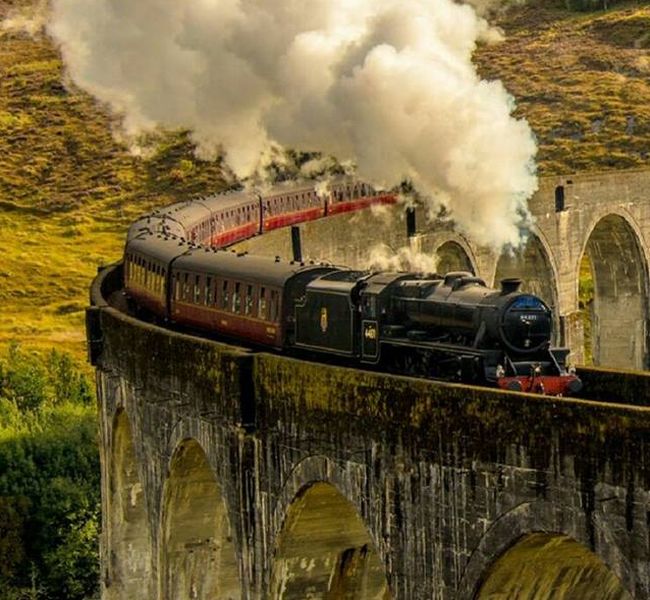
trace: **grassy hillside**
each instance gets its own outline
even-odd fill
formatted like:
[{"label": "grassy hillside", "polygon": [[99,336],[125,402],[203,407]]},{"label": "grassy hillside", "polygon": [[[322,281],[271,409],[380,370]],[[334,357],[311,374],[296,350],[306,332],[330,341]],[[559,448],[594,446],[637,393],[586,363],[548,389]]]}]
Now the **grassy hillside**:
[{"label": "grassy hillside", "polygon": [[566,11],[564,2],[545,1],[531,2],[502,16],[499,23],[506,33],[506,42],[481,48],[475,57],[483,77],[501,79],[517,100],[517,115],[529,119],[538,139],[540,174],[550,174],[580,171],[650,167],[650,7],[647,2],[629,2],[616,4],[613,10],[587,13]]},{"label": "grassy hillside", "polygon": [[[98,266],[119,259],[127,224],[151,205],[160,205],[204,191],[223,189],[226,185],[221,162],[207,163],[193,158],[191,143],[186,132],[173,132],[161,137],[148,159],[137,159],[129,154],[128,149],[115,141],[111,132],[114,125],[107,113],[87,95],[62,83],[64,76],[59,56],[46,38],[33,39],[24,33],[0,32],[0,236],[2,251],[0,266],[0,345],[12,339],[39,347],[57,346],[82,356],[84,352],[83,308],[86,304],[89,283]],[[0,14],[9,7],[0,3]]]},{"label": "grassy hillside", "polygon": [[[136,159],[110,135],[115,123],[89,96],[65,84],[60,58],[47,38],[0,30],[0,238],[3,251],[0,266],[0,345],[12,339],[42,348],[56,345],[83,356],[83,314],[89,282],[98,265],[118,259],[127,223],[142,210],[199,192],[220,190],[227,185],[223,164],[195,160],[187,133],[173,131],[159,139],[151,156]],[[650,166],[650,8],[632,2],[605,13],[573,13],[545,2],[506,13],[499,19],[508,39],[499,45],[480,48],[476,58],[484,77],[502,79],[518,101],[518,114],[529,119],[540,141],[540,173],[545,174],[584,170]],[[0,19],[19,4],[28,5],[25,0],[0,0]]]}]

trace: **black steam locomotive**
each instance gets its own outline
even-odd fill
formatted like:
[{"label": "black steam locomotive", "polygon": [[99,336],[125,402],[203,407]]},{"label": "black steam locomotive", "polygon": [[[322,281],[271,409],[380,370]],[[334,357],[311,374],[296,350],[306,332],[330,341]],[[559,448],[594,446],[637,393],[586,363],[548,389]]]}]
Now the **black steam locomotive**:
[{"label": "black steam locomotive", "polygon": [[551,348],[552,313],[545,303],[535,296],[520,292],[518,280],[503,280],[501,290],[488,289],[484,281],[465,272],[450,273],[445,276],[404,273],[369,273],[321,264],[288,262],[199,246],[176,237],[145,231],[127,241],[125,253],[125,290],[133,302],[170,322],[215,332],[240,342],[277,349],[286,352],[338,356],[353,364],[375,365],[399,373],[470,383],[495,385],[505,389],[560,395],[578,392],[582,382],[565,367],[567,350]]},{"label": "black steam locomotive", "polygon": [[577,392],[582,388],[580,380],[565,368],[567,349],[551,349],[552,313],[544,302],[535,296],[519,292],[519,280],[503,280],[501,290],[489,289],[482,280],[466,272],[453,272],[443,276],[406,273],[381,273],[369,274],[340,270],[316,278],[307,285],[303,296],[295,299],[295,325],[288,345],[306,349],[345,355],[368,364],[378,364],[401,373],[468,383],[493,384],[505,389],[560,395]]}]

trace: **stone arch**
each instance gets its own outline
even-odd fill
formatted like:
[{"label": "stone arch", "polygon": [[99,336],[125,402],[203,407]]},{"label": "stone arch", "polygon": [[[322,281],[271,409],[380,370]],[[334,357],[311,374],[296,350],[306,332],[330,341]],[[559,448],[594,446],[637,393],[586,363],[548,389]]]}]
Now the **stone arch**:
[{"label": "stone arch", "polygon": [[[634,588],[635,570],[626,559],[621,547],[615,542],[611,530],[599,514],[589,516],[575,513],[544,499],[520,504],[498,518],[489,528],[472,553],[463,573],[458,589],[458,600],[477,600],[509,598],[536,600],[585,598],[585,600],[632,600],[628,590]],[[584,583],[589,582],[600,595],[581,595]],[[569,513],[578,518],[568,520],[562,517]],[[588,550],[596,545],[597,551]],[[538,567],[545,564],[545,571]]]},{"label": "stone arch", "polygon": [[479,272],[477,258],[468,241],[461,235],[454,231],[448,230],[439,231],[422,234],[420,242],[421,251],[425,254],[438,256],[438,262],[437,271],[442,274],[452,271],[468,271],[476,274]]},{"label": "stone arch", "polygon": [[485,577],[474,600],[494,600],[504,598],[516,598],[522,600],[544,600],[550,598],[557,600],[570,600],[576,598],[583,600],[632,600],[630,593],[625,589],[615,573],[606,566],[598,556],[569,536],[545,532],[533,532],[521,538],[494,562]]},{"label": "stone arch", "polygon": [[642,236],[627,214],[611,213],[593,220],[575,271],[578,283],[581,261],[586,254],[590,264],[594,290],[593,306],[590,312],[592,327],[591,347],[594,364],[612,367],[639,369],[647,367],[648,305],[648,276],[647,263],[641,242]]},{"label": "stone arch", "polygon": [[216,600],[231,600],[241,598],[242,593],[235,547],[227,508],[221,489],[209,464],[205,452],[195,439],[185,439],[177,448],[172,458],[163,494],[159,562],[161,600],[191,600],[195,599]]},{"label": "stone arch", "polygon": [[468,271],[476,274],[475,267],[466,249],[456,241],[452,240],[448,240],[439,246],[436,250],[438,257],[438,272],[444,274],[453,271]]},{"label": "stone arch", "polygon": [[143,487],[139,476],[130,423],[127,414],[123,409],[118,409],[113,420],[112,437],[112,459],[110,463],[109,506],[110,533],[109,550],[110,555],[108,576],[105,581],[105,596],[108,600],[127,599],[141,596],[144,590],[150,590],[152,560],[150,530],[148,524]]},{"label": "stone arch", "polygon": [[384,600],[391,598],[383,562],[371,536],[356,506],[340,490],[350,488],[349,472],[343,471],[322,456],[312,456],[301,461],[292,471],[280,497],[276,516],[277,530],[269,598],[288,600],[308,597],[319,598],[373,599]]},{"label": "stone arch", "polygon": [[555,317],[554,328],[554,343],[559,344],[564,343],[564,336],[560,326],[560,310],[558,298],[558,283],[557,270],[554,264],[551,253],[541,234],[531,232],[526,244],[523,248],[515,250],[505,250],[498,259],[494,279],[493,286],[498,288],[502,279],[507,278],[518,278],[522,280],[522,290],[537,295],[545,301],[553,311]]}]

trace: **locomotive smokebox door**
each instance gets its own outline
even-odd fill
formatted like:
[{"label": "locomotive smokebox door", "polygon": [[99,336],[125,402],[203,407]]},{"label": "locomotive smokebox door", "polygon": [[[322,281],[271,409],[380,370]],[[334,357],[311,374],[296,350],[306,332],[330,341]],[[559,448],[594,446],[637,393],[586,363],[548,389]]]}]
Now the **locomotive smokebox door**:
[{"label": "locomotive smokebox door", "polygon": [[362,324],[362,358],[364,362],[377,362],[379,355],[379,329],[377,321],[364,320]]}]

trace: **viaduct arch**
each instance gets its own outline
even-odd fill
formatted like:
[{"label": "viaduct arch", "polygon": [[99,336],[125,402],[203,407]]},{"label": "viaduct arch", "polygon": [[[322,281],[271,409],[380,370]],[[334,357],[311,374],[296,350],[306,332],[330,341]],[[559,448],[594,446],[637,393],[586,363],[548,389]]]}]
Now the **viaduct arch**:
[{"label": "viaduct arch", "polygon": [[209,464],[205,453],[197,441],[191,439],[182,441],[174,453],[164,487],[161,523],[159,567],[161,588],[158,597],[173,600],[188,600],[206,598],[217,598],[225,600],[234,600],[241,597],[239,574],[230,522],[221,489]]},{"label": "viaduct arch", "polygon": [[108,523],[103,529],[111,538],[108,543],[115,549],[111,554],[104,580],[107,585],[105,597],[111,600],[125,596],[134,597],[141,593],[151,567],[151,538],[146,516],[147,512],[143,495],[143,488],[139,473],[140,464],[135,455],[132,432],[126,412],[120,408],[115,415],[112,426],[112,459],[107,466],[111,471],[108,480],[108,494],[105,505]]}]

